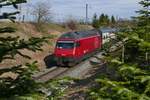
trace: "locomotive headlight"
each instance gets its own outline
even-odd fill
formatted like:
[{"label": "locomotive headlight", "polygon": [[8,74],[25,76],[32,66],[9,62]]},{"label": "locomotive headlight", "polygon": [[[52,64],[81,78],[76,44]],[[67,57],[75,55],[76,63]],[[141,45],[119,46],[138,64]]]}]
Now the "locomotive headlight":
[{"label": "locomotive headlight", "polygon": [[62,56],[66,56],[66,54],[61,54]]}]

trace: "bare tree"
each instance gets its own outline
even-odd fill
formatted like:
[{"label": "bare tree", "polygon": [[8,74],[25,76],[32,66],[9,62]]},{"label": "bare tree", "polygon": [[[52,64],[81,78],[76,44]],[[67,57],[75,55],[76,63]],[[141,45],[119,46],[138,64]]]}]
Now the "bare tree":
[{"label": "bare tree", "polygon": [[77,22],[75,20],[71,19],[67,21],[66,24],[67,27],[72,30],[76,30],[77,28]]},{"label": "bare tree", "polygon": [[52,16],[51,11],[51,7],[49,3],[45,2],[37,2],[34,6],[33,4],[33,9],[32,13],[35,17],[35,21],[38,23],[49,22],[51,20]]}]

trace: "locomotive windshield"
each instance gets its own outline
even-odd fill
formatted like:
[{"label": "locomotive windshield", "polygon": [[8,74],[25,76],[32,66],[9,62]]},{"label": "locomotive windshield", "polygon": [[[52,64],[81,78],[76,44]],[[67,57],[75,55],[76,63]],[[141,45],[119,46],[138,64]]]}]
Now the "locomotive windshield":
[{"label": "locomotive windshield", "polygon": [[74,48],[74,42],[67,42],[69,41],[65,42],[67,41],[63,41],[61,42],[57,42],[57,48],[67,49],[71,49]]}]

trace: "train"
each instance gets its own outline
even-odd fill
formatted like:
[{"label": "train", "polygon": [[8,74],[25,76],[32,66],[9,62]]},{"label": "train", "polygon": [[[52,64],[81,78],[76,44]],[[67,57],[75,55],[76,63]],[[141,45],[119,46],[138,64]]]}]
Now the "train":
[{"label": "train", "polygon": [[56,43],[55,49],[54,52],[55,62],[56,60],[57,65],[66,66],[66,65],[68,66],[72,66],[80,62],[91,55],[96,51],[102,47],[102,33],[101,31],[96,29],[91,29],[93,30],[81,31],[69,32],[65,33],[59,37]]}]

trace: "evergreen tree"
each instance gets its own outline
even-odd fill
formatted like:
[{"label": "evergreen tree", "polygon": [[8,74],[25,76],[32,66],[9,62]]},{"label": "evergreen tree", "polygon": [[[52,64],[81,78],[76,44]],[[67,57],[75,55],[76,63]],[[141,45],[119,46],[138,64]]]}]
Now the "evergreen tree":
[{"label": "evergreen tree", "polygon": [[99,16],[99,20],[100,26],[104,26],[105,20],[105,15],[103,13]]},{"label": "evergreen tree", "polygon": [[116,22],[115,18],[113,17],[115,16],[111,16],[111,24],[115,24]]},{"label": "evergreen tree", "polygon": [[109,26],[110,20],[108,15],[106,13],[105,18],[105,25],[108,26]]},{"label": "evergreen tree", "polygon": [[93,17],[92,26],[95,28],[99,28],[99,22],[97,18],[97,14],[95,13]]},{"label": "evergreen tree", "polygon": [[[145,59],[147,63],[150,55],[150,50],[148,49],[148,45],[150,42],[150,8],[149,10],[150,6],[150,1],[148,0],[143,0],[138,3],[142,6],[142,9],[136,12],[140,15],[137,17],[135,17],[135,18],[137,22],[137,27],[135,29],[136,33],[138,33],[139,37],[143,39],[146,43],[141,43],[145,46],[143,46],[142,47],[143,49],[142,48],[142,52],[144,52],[145,52]],[[145,48],[143,48],[143,47],[145,47]],[[145,50],[143,51],[143,50],[144,49]]]},{"label": "evergreen tree", "polygon": [[[31,77],[32,71],[31,71],[35,65],[35,63],[32,64],[11,66],[11,68],[0,69],[0,76],[4,74],[5,73],[10,72],[16,74],[17,76],[16,78],[6,77],[0,77],[0,98],[3,97],[7,98],[11,96],[20,95],[28,93],[34,90],[35,83],[32,79]],[[3,60],[8,59],[14,59],[15,55],[18,54],[24,57],[29,58],[28,56],[20,52],[20,50],[25,49],[31,50],[32,51],[41,50],[41,48],[40,48],[44,41],[46,41],[46,37],[40,38],[33,37],[28,40],[20,39],[18,36],[14,37],[9,36],[10,32],[12,35],[14,31],[15,33],[15,29],[10,27],[5,27],[5,26],[0,28],[0,34],[8,34],[7,37],[0,37],[0,64]],[[12,5],[16,10],[16,11],[9,13],[6,12],[1,15],[0,14],[0,19],[9,19],[14,22],[15,22],[16,17],[14,16],[20,12],[18,10],[17,12],[18,6],[18,4],[25,3],[26,3],[26,0],[0,0],[0,7],[2,11],[3,9],[3,7],[11,6]],[[28,66],[30,67],[27,67]]]},{"label": "evergreen tree", "polygon": [[106,14],[104,14],[102,13],[99,18],[99,23],[101,27],[106,26],[108,26],[110,22],[109,16]]},{"label": "evergreen tree", "polygon": [[147,41],[150,41],[150,1],[148,0],[143,0],[140,2],[139,3],[142,7],[142,9],[136,12],[140,15],[137,17],[135,17],[136,20],[138,24],[135,30],[137,30],[137,32],[141,38],[142,38]]}]

